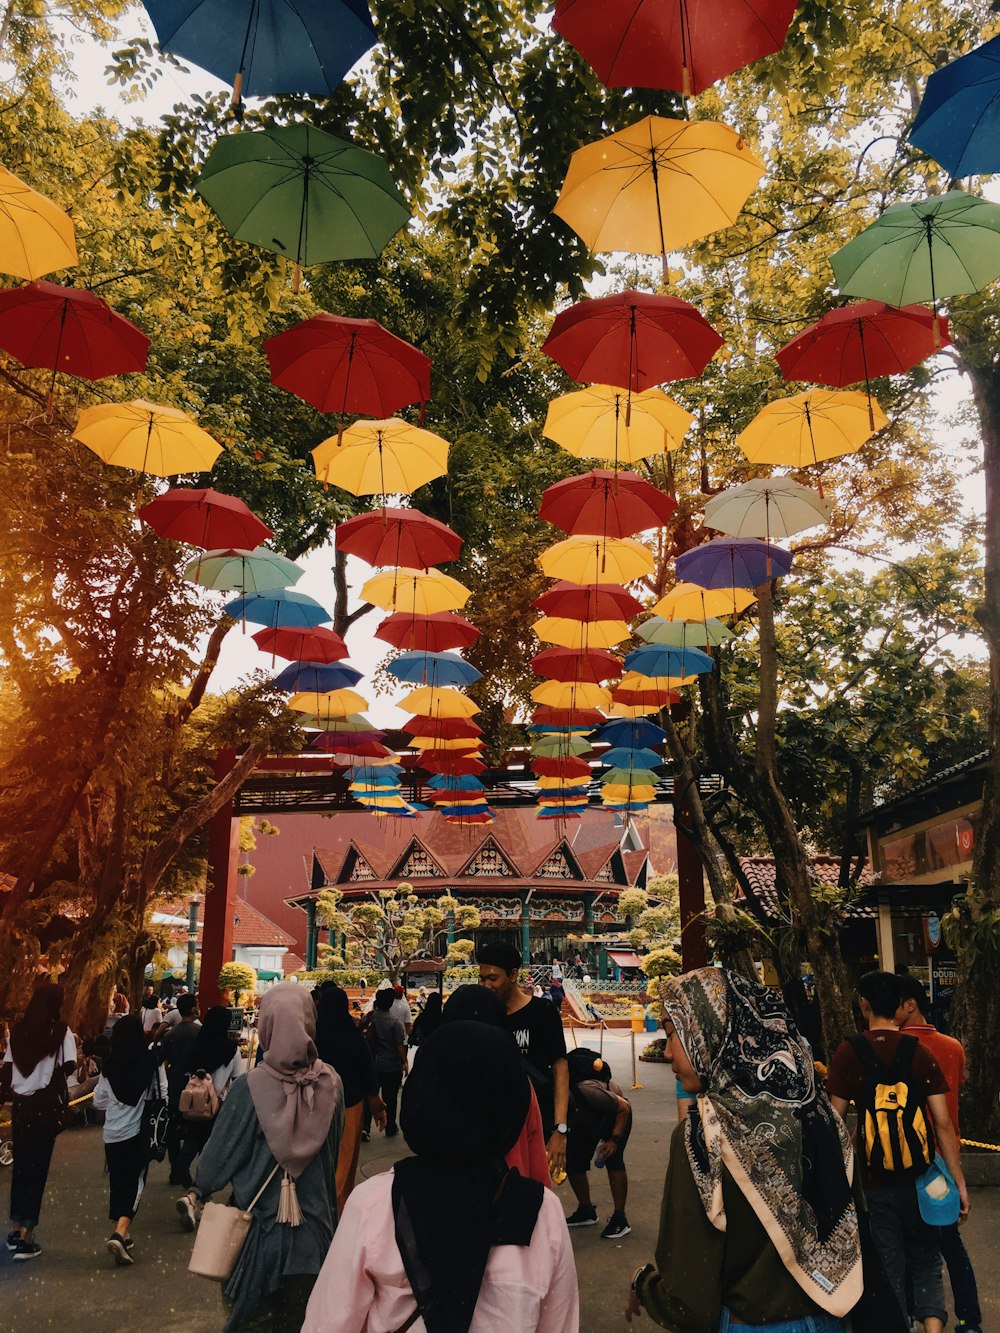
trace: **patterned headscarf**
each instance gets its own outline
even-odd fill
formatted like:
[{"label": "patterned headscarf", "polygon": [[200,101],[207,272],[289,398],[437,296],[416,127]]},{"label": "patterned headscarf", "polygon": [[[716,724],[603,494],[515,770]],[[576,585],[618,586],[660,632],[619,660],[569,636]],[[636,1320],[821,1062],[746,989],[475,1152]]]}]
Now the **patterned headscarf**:
[{"label": "patterned headscarf", "polygon": [[858,1221],[850,1192],[855,1160],[846,1128],[816,1078],[811,1051],[797,1031],[778,992],[720,969],[704,968],[665,981],[662,994],[665,1012],[705,1089],[685,1124],[685,1143],[694,1179],[709,1220],[719,1231],[727,1228],[722,1189],[723,1166],[751,1205],[789,1273],[820,1308],[836,1316],[845,1316],[861,1298],[863,1283]]}]

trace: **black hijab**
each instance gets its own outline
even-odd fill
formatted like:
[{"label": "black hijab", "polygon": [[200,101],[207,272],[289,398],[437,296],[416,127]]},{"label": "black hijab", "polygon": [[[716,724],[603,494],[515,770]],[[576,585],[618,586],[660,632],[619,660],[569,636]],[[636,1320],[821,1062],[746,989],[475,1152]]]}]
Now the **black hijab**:
[{"label": "black hijab", "polygon": [[503,1027],[507,1009],[497,993],[482,985],[476,984],[467,984],[457,988],[450,996],[442,1012],[442,1023],[449,1023],[459,1021],[473,1021],[490,1024],[495,1027]]},{"label": "black hijab", "polygon": [[58,1053],[67,1031],[67,1024],[61,1019],[62,989],[54,983],[45,983],[33,992],[22,1020],[13,1026],[10,1037],[12,1058],[22,1076],[27,1079],[43,1060]]},{"label": "black hijab", "polygon": [[345,1104],[353,1107],[367,1092],[375,1090],[376,1080],[371,1048],[350,1013],[347,992],[332,983],[321,992],[317,1008],[316,1033],[315,1042],[319,1058],[337,1071],[344,1085]]},{"label": "black hijab", "polygon": [[110,1049],[102,1069],[117,1100],[133,1107],[142,1099],[150,1085],[159,1062],[149,1048],[148,1039],[143,1030],[141,1019],[136,1015],[124,1015],[113,1027],[110,1039]]},{"label": "black hijab", "polygon": [[202,1020],[202,1025],[192,1046],[190,1054],[185,1061],[189,1074],[201,1068],[210,1073],[229,1064],[233,1060],[239,1044],[229,1036],[229,1008],[216,1005],[209,1008]]},{"label": "black hijab", "polygon": [[442,996],[436,991],[429,996],[414,1024],[412,1037],[415,1044],[425,1041],[440,1026],[442,1019]]},{"label": "black hijab", "polygon": [[400,1120],[405,1140],[416,1156],[396,1163],[392,1191],[395,1237],[413,1293],[428,1333],[469,1333],[490,1251],[496,1245],[529,1245],[544,1193],[542,1185],[508,1169],[503,1157],[516,1142],[529,1107],[530,1091],[515,1044],[507,1032],[473,1021],[451,1020],[422,1043],[413,1070],[403,1089]]}]

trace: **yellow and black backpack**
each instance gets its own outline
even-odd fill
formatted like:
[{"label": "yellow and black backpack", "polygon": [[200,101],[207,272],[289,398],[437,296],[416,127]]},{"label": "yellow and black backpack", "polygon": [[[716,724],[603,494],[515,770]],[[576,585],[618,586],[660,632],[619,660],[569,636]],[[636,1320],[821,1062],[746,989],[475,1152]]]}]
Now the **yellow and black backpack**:
[{"label": "yellow and black backpack", "polygon": [[885,1064],[879,1059],[870,1042],[861,1034],[848,1038],[863,1067],[864,1078],[856,1099],[858,1118],[858,1144],[870,1171],[873,1183],[903,1182],[921,1175],[934,1160],[935,1146],[924,1093],[912,1079],[912,1069],[918,1038],[903,1033],[891,1062]]}]

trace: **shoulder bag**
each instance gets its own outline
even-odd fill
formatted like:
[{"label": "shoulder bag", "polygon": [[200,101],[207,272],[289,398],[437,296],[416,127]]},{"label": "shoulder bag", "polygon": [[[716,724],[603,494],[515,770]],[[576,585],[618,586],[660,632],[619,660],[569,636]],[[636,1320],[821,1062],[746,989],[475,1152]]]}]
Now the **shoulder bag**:
[{"label": "shoulder bag", "polygon": [[224,1283],[230,1278],[248,1234],[254,1209],[279,1168],[277,1161],[246,1209],[210,1202],[204,1205],[189,1266],[191,1273]]}]

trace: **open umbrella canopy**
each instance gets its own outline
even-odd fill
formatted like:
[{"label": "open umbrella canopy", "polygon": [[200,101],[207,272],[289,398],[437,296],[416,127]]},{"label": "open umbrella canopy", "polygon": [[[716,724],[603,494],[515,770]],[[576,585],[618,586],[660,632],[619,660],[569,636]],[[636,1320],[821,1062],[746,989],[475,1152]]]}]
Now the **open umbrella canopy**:
[{"label": "open umbrella canopy", "polygon": [[352,686],[358,683],[362,678],[363,673],[344,663],[304,663],[291,663],[274,678],[273,684],[276,688],[293,692],[326,692]]},{"label": "open umbrella canopy", "polygon": [[368,708],[368,701],[354,690],[349,688],[340,687],[326,691],[302,691],[291,695],[286,704],[292,710],[324,718],[342,717]]},{"label": "open umbrella canopy", "polygon": [[905,372],[950,342],[949,324],[945,316],[936,314],[925,306],[913,304],[900,308],[881,301],[859,301],[829,311],[782,347],[775,355],[785,379],[807,381],[838,387],[864,382],[867,388],[872,378]]},{"label": "open umbrella canopy", "polygon": [[598,756],[600,763],[614,769],[652,770],[663,765],[664,759],[653,750],[642,747],[630,747],[616,746]]},{"label": "open umbrella canopy", "polygon": [[574,152],[554,212],[573,229],[593,252],[622,251],[660,256],[732,225],[765,169],[733,128],[718,122],[647,116],[639,122]]},{"label": "open umbrella canopy", "polygon": [[[426,785],[431,789],[437,792],[473,792],[480,793],[485,790],[484,785],[475,774],[475,770],[467,773],[435,773],[428,780]],[[464,762],[478,764],[478,771],[484,771],[484,766],[477,761],[469,760]]]},{"label": "open umbrella canopy", "polygon": [[480,631],[467,620],[448,611],[425,615],[397,612],[386,618],[374,632],[374,636],[401,650],[438,652],[453,648],[468,648],[480,637]]},{"label": "open umbrella canopy", "polygon": [[457,753],[445,750],[424,750],[420,758],[421,766],[430,772],[440,775],[467,776],[479,774],[486,771],[486,765],[472,754]]},{"label": "open umbrella canopy", "polygon": [[252,551],[226,549],[207,552],[188,563],[183,572],[183,577],[204,587],[222,591],[237,591],[243,594],[264,592],[291,586],[303,576],[304,569],[289,559],[264,547],[259,547]]},{"label": "open umbrella canopy", "polygon": [[585,776],[575,777],[537,775],[536,786],[542,791],[563,791],[571,793],[583,793],[589,785],[591,779],[589,774]]},{"label": "open umbrella canopy", "polygon": [[220,445],[186,413],[180,410],[137,399],[126,402],[100,404],[83,409],[72,436],[89,448],[107,463],[162,477],[184,473],[209,471],[222,450]]},{"label": "open umbrella canopy", "polygon": [[595,385],[555,398],[548,406],[543,433],[575,457],[606,459],[614,462],[616,469],[620,463],[628,464],[678,448],[694,417],[658,388],[631,395],[613,386]]},{"label": "open umbrella canopy", "polygon": [[532,629],[537,638],[544,642],[575,649],[610,648],[627,640],[630,636],[629,626],[622,619],[605,619],[590,621],[580,621],[574,618],[545,616],[534,622]]},{"label": "open umbrella canopy", "polygon": [[854,452],[889,422],[876,401],[859,392],[843,390],[814,389],[768,403],[737,437],[737,444],[751,463],[778,465],[799,468]]},{"label": "open umbrella canopy", "polygon": [[754,479],[714,496],[705,506],[704,519],[706,527],[740,538],[785,538],[815,526],[828,523],[832,512],[832,505],[810,489],[787,477],[778,476]]},{"label": "open umbrella canopy", "polygon": [[579,757],[567,755],[563,757],[552,757],[538,756],[533,758],[531,766],[534,773],[539,776],[577,778],[584,778],[589,781],[591,770],[590,765],[586,761]]},{"label": "open umbrella canopy", "polygon": [[709,589],[754,588],[771,579],[789,574],[793,558],[790,552],[755,538],[737,538],[726,536],[713,539],[678,556],[676,562],[676,571],[680,579]]},{"label": "open umbrella canopy", "polygon": [[224,606],[224,613],[235,620],[242,620],[275,628],[281,626],[312,627],[329,622],[332,618],[323,606],[307,595],[288,589],[277,589],[266,593],[254,593],[238,597]]},{"label": "open umbrella canopy", "polygon": [[908,136],[910,142],[941,164],[953,178],[992,174],[1000,169],[1000,38],[994,38],[930,74],[918,112]]},{"label": "open umbrella canopy", "polygon": [[260,630],[251,637],[262,651],[294,661],[327,662],[339,661],[348,656],[348,650],[341,636],[334,631],[324,627],[303,628],[299,627],[279,627]]},{"label": "open umbrella canopy", "polygon": [[646,643],[669,645],[681,648],[715,646],[734,637],[732,631],[727,628],[722,621],[715,618],[704,621],[668,621],[655,615],[635,629],[635,635]]},{"label": "open umbrella canopy", "polygon": [[70,374],[92,381],[111,376],[145,370],[150,338],[93,292],[38,280],[21,287],[0,290],[0,347],[27,368],[38,368]]},{"label": "open umbrella canopy", "polygon": [[578,476],[570,477],[548,487],[543,493],[539,514],[541,518],[572,535],[597,534],[612,538],[620,538],[667,525],[677,506],[676,500],[651,485],[634,472],[596,469]]},{"label": "open umbrella canopy", "polygon": [[408,613],[412,615],[427,615],[461,608],[471,595],[470,590],[456,580],[436,570],[423,571],[416,569],[403,568],[376,575],[363,584],[361,598],[386,611]]},{"label": "open umbrella canopy", "polygon": [[576,382],[608,384],[636,393],[670,381],[699,376],[724,341],[694,306],[675,297],[628,290],[611,295],[579,302],[557,315],[541,350],[554,359]]},{"label": "open umbrella canopy", "polygon": [[384,420],[358,421],[342,433],[325,440],[312,451],[317,478],[358,495],[386,495],[407,494],[447,472],[449,445],[443,438],[399,418],[389,418]]},{"label": "open umbrella canopy", "polygon": [[0,271],[30,281],[57,270],[76,266],[78,261],[74,225],[69,215],[45,196],[36,191],[4,167],[0,167]]},{"label": "open umbrella canopy", "polygon": [[252,549],[272,535],[271,531],[239,498],[208,489],[172,488],[138,510],[138,517],[154,529],[160,536],[208,550],[231,549]]},{"label": "open umbrella canopy", "polygon": [[604,539],[592,536],[573,536],[558,542],[540,555],[536,562],[547,576],[580,584],[602,581],[627,583],[653,572],[655,560],[648,548],[631,538]]},{"label": "open umbrella canopy", "polygon": [[222,136],[215,141],[195,186],[233,237],[283,256],[301,266],[344,260],[377,258],[390,239],[410,218],[409,210],[381,158],[302,122]]},{"label": "open umbrella canopy", "polygon": [[651,722],[644,720],[633,721],[620,720],[606,723],[594,739],[616,746],[624,746],[631,750],[654,747],[662,744],[666,739],[666,732]]},{"label": "open umbrella canopy", "polygon": [[475,739],[483,734],[481,726],[472,720],[465,718],[457,718],[433,717],[425,714],[412,717],[403,724],[402,730],[410,735],[421,736],[438,737],[443,740],[459,740],[465,738]]},{"label": "open umbrella canopy", "polygon": [[570,727],[576,730],[587,730],[601,724],[604,720],[602,713],[596,709],[576,707],[572,708],[555,708],[551,706],[542,706],[535,709],[532,714],[532,725],[555,728]]},{"label": "open umbrella canopy", "polygon": [[[661,701],[661,693],[657,697],[657,701],[652,703],[625,703],[620,700],[614,700],[608,711],[609,718],[616,720],[645,720],[649,714],[658,712],[670,703],[678,702],[679,696],[675,694],[670,694],[666,701]],[[636,692],[626,691],[626,695]]]},{"label": "open umbrella canopy", "polygon": [[536,757],[554,758],[577,757],[590,753],[592,747],[590,741],[569,736],[542,736],[532,742],[530,749],[531,754]]},{"label": "open umbrella canopy", "polygon": [[617,714],[619,707],[636,711],[619,714],[625,716],[640,716],[651,711],[659,710],[679,701],[680,697],[675,690],[667,687],[651,687],[635,688],[622,684],[612,691],[612,704],[608,711],[612,715]]},{"label": "open umbrella canopy", "polygon": [[357,557],[374,566],[404,566],[421,569],[458,559],[463,540],[450,527],[414,509],[400,508],[385,508],[362,514],[337,525],[336,544],[339,549]]},{"label": "open umbrella canopy", "polygon": [[710,655],[696,648],[678,648],[673,646],[646,644],[632,651],[625,657],[625,666],[630,672],[634,671],[646,676],[659,677],[685,677],[710,672],[713,667],[713,660]]},{"label": "open umbrella canopy", "polygon": [[412,690],[399,701],[399,706],[412,713],[427,714],[433,718],[470,718],[480,711],[479,707],[469,698],[454,689],[426,686]]},{"label": "open umbrella canopy", "polygon": [[[385,733],[375,730],[367,734],[353,735],[345,735],[336,724],[336,718],[332,721],[333,729],[323,730],[310,741],[310,749],[340,755],[348,755],[354,758],[366,758],[375,759],[383,755],[392,755],[380,741]],[[311,726],[311,719],[304,719],[302,725]]]},{"label": "open umbrella canopy", "polygon": [[580,585],[561,580],[534,601],[531,605],[551,617],[583,621],[630,619],[642,612],[642,604],[621,585],[611,583]]},{"label": "open umbrella canopy", "polygon": [[553,27],[580,52],[607,86],[667,89],[687,96],[699,93],[738,68],[782,49],[798,0],[710,0],[639,0],[626,6],[608,4],[606,0],[557,0]]},{"label": "open umbrella canopy", "polygon": [[532,670],[537,675],[560,681],[585,681],[595,684],[618,677],[621,673],[621,661],[609,652],[600,649],[576,650],[556,646],[542,651],[531,659]]},{"label": "open umbrella canopy", "polygon": [[749,606],[756,600],[754,593],[746,589],[738,588],[710,590],[690,583],[679,583],[652,607],[653,614],[669,621],[682,620],[696,620],[706,621],[712,617],[735,615]]},{"label": "open umbrella canopy", "polygon": [[611,701],[607,690],[598,685],[581,682],[567,682],[552,680],[547,680],[532,689],[531,697],[535,702],[561,708],[572,708],[578,705],[589,708],[601,708]]},{"label": "open umbrella canopy", "polygon": [[402,653],[386,667],[388,674],[403,682],[421,685],[444,686],[463,686],[471,684],[482,678],[478,670],[455,653],[448,652],[432,653],[417,650]]},{"label": "open umbrella canopy", "polygon": [[462,755],[475,755],[482,752],[484,745],[483,740],[472,738],[454,738],[450,739],[443,737],[439,729],[441,721],[461,721],[466,719],[442,718],[434,719],[434,729],[425,735],[415,734],[407,743],[407,747],[424,752],[443,750],[449,750]]},{"label": "open umbrella canopy", "polygon": [[636,669],[631,669],[624,674],[617,689],[628,691],[664,691],[674,690],[695,682],[698,674],[681,675],[663,674],[646,674]]}]

